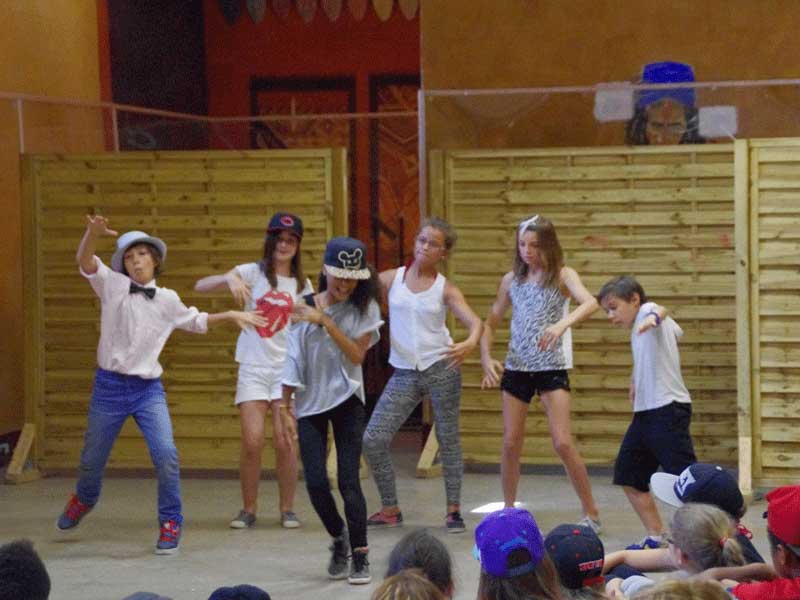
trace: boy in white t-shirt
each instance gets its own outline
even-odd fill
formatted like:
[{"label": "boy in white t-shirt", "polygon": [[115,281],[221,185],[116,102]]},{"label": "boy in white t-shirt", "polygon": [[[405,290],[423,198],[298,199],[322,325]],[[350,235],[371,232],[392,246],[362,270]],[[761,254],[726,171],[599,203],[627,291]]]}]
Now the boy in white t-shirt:
[{"label": "boy in white t-shirt", "polygon": [[628,549],[655,548],[665,545],[663,536],[664,528],[649,487],[650,476],[660,467],[667,473],[678,475],[697,461],[689,430],[691,418],[691,398],[681,376],[678,342],[683,333],[679,325],[668,316],[665,308],[649,301],[641,285],[631,276],[621,276],[608,281],[599,291],[597,298],[613,325],[632,329],[631,342],[634,363],[629,395],[634,412],[633,419],[624,437],[615,463],[614,484],[621,485],[648,532],[642,543],[631,545]]}]

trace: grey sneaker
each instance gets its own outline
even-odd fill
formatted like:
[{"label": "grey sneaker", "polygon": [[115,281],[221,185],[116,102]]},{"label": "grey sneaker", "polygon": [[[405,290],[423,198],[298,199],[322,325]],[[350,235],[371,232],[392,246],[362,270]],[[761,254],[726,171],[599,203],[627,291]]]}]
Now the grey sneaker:
[{"label": "grey sneaker", "polygon": [[256,516],[252,513],[247,512],[244,510],[240,510],[239,514],[230,522],[229,527],[236,529],[244,529],[252,527],[256,520]]},{"label": "grey sneaker", "polygon": [[328,567],[328,574],[330,579],[339,580],[347,577],[349,548],[349,543],[346,536],[346,531],[340,537],[334,538],[329,548],[331,552],[331,556]]},{"label": "grey sneaker", "polygon": [[292,511],[286,511],[281,514],[281,523],[282,527],[289,529],[298,528],[302,525],[298,518],[296,514]]},{"label": "grey sneaker", "polygon": [[580,519],[577,524],[583,526],[590,528],[597,536],[601,535],[602,531],[602,525],[600,521],[593,519],[587,515]]},{"label": "grey sneaker", "polygon": [[355,585],[367,584],[371,582],[371,577],[369,569],[368,552],[364,551],[353,551],[351,560],[350,571],[348,578],[348,583]]}]

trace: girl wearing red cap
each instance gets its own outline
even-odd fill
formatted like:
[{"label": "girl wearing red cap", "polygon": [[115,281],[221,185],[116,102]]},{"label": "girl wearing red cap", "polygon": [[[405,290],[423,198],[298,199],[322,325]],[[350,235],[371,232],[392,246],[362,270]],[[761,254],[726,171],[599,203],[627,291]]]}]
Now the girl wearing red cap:
[{"label": "girl wearing red cap", "polygon": [[242,331],[237,342],[235,358],[239,365],[235,403],[239,410],[242,433],[240,460],[240,478],[243,507],[229,525],[235,529],[249,528],[255,523],[258,505],[258,486],[261,474],[261,463],[266,416],[270,412],[273,427],[272,440],[275,449],[281,523],[286,529],[299,527],[300,523],[293,509],[298,476],[298,463],[296,445],[286,433],[286,420],[294,419],[290,412],[280,410],[281,386],[280,377],[286,353],[286,328],[294,305],[301,296],[313,291],[310,281],[303,276],[300,248],[303,233],[302,220],[294,214],[278,212],[271,217],[265,237],[262,259],[258,262],[240,264],[224,274],[206,277],[196,282],[195,291],[206,292],[228,289],[236,302],[251,310],[258,310],[267,321],[266,326]]}]

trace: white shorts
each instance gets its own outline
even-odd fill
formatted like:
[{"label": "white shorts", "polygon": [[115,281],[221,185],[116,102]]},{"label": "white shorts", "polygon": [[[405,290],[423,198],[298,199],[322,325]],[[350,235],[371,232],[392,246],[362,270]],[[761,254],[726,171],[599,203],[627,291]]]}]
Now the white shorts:
[{"label": "white shorts", "polygon": [[245,364],[240,364],[239,366],[235,404],[256,400],[269,401],[282,398],[282,386],[281,381],[282,367],[260,366]]}]

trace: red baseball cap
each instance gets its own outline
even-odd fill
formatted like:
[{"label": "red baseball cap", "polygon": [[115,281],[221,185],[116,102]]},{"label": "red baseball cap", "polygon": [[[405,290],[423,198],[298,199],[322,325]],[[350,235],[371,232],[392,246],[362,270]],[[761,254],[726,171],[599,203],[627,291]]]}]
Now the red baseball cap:
[{"label": "red baseball cap", "polygon": [[770,532],[782,542],[796,548],[800,549],[800,485],[779,487],[769,492],[766,496],[767,504],[767,525]]}]

